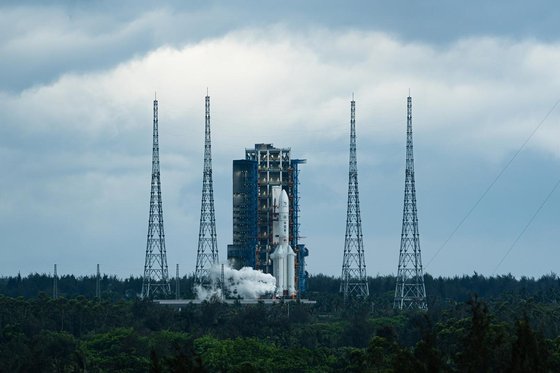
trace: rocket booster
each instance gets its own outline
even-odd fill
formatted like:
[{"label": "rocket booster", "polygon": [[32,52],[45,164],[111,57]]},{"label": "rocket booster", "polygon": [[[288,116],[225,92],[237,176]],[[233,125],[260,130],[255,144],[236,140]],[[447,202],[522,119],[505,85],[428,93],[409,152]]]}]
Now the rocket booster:
[{"label": "rocket booster", "polygon": [[289,244],[289,200],[285,190],[277,190],[281,187],[276,187],[278,188],[272,196],[280,194],[277,200],[277,209],[278,217],[277,224],[273,224],[274,238],[277,242],[275,250],[271,255],[273,262],[273,269],[276,280],[276,296],[295,296],[295,254]]}]

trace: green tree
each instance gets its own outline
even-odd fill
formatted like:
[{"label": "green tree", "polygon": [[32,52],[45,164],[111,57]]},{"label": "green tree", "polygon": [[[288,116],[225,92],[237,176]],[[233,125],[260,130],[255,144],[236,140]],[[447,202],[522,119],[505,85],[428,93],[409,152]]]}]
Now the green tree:
[{"label": "green tree", "polygon": [[513,373],[532,372],[544,372],[548,371],[549,352],[546,344],[543,338],[535,333],[531,327],[528,319],[525,314],[522,319],[516,321],[516,339],[513,344],[511,354],[511,364],[508,371]]},{"label": "green tree", "polygon": [[148,339],[139,335],[131,328],[116,328],[108,332],[97,334],[85,341],[86,348],[88,352],[89,367],[104,371],[135,372],[148,370],[150,365],[149,354],[149,346]]},{"label": "green tree", "polygon": [[32,360],[30,361],[29,368],[30,371],[45,372],[66,372],[77,371],[80,366],[80,361],[78,357],[78,343],[72,335],[66,332],[62,332],[42,331],[39,335],[35,336],[32,341]]},{"label": "green tree", "polygon": [[437,336],[430,320],[427,315],[423,315],[423,319],[419,321],[419,327],[421,335],[421,340],[416,345],[414,349],[414,355],[416,362],[415,371],[417,372],[436,373],[444,370],[444,365],[442,359],[441,352],[437,346]]},{"label": "green tree", "polygon": [[481,303],[476,296],[466,303],[470,306],[471,316],[470,324],[465,336],[463,337],[462,350],[459,354],[458,359],[458,366],[462,371],[475,373],[504,371],[506,367],[505,363],[506,359],[505,349],[506,337],[503,329],[497,325],[491,325],[491,321],[487,305],[482,302]]}]

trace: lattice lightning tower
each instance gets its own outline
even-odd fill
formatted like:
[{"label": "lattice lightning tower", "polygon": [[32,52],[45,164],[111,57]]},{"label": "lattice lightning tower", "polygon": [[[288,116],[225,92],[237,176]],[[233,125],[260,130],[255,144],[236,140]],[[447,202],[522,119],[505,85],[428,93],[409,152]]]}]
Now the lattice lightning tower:
[{"label": "lattice lightning tower", "polygon": [[350,141],[349,175],[348,194],[347,215],[345,241],[341,283],[340,290],[344,295],[345,301],[350,297],[365,297],[369,296],[369,289],[367,280],[363,244],[359,198],[356,147],[355,116],[355,102],[353,98],[351,102]]},{"label": "lattice lightning tower", "polygon": [[413,148],[412,123],[412,99],[409,95],[407,99],[407,133],[406,156],[405,187],[404,195],[403,218],[399,261],[394,303],[394,308],[401,309],[427,309],[426,298],[421,258],[421,254],[419,238],[415,183]]},{"label": "lattice lightning tower", "polygon": [[205,98],[205,136],[204,159],[203,182],[200,223],[198,249],[194,283],[196,287],[198,285],[206,286],[210,284],[209,271],[212,266],[218,263],[218,253],[213,190],[212,171],[211,142],[210,119],[210,98],[207,94]]},{"label": "lattice lightning tower", "polygon": [[156,98],[153,102],[153,150],[152,167],[151,190],[149,217],[146,252],[142,293],[142,298],[149,298],[159,296],[167,296],[170,292],[170,285],[168,279],[168,269],[166,255],[164,227],[163,226],[163,215],[161,191],[159,154],[158,121],[158,102]]}]

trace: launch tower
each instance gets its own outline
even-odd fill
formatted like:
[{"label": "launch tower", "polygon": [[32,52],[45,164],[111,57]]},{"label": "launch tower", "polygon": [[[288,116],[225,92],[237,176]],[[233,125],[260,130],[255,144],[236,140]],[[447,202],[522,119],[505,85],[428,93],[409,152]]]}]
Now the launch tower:
[{"label": "launch tower", "polygon": [[289,236],[288,241],[296,255],[294,262],[295,286],[299,296],[306,291],[306,283],[305,258],[308,254],[308,250],[305,245],[299,242],[299,165],[305,163],[305,159],[291,159],[291,148],[277,148],[270,144],[261,143],[245,150],[245,159],[233,161],[233,243],[228,246],[228,261],[236,268],[248,266],[276,276],[271,258],[275,246],[273,237],[274,209],[273,189],[279,187],[286,191],[289,206],[288,217]]},{"label": "launch tower", "polygon": [[196,286],[207,286],[210,284],[209,271],[211,267],[219,262],[216,230],[212,172],[211,140],[210,119],[210,98],[207,93],[205,100],[205,139],[204,154],[203,183],[198,248],[194,284]]},{"label": "launch tower", "polygon": [[151,190],[148,231],[142,292],[141,294],[142,298],[149,298],[159,296],[167,296],[170,292],[170,285],[168,281],[168,270],[165,243],[165,237],[163,223],[163,215],[161,189],[159,153],[158,122],[158,101],[154,98],[153,105],[153,148],[152,167]]},{"label": "launch tower", "polygon": [[415,183],[414,161],[413,152],[412,119],[412,99],[409,95],[407,99],[407,132],[406,155],[405,185],[401,241],[397,278],[394,302],[394,308],[399,309],[427,309],[426,298],[422,266],[418,226]]},{"label": "launch tower", "polygon": [[355,102],[352,98],[351,105],[350,136],[349,177],[346,229],[341,282],[340,290],[344,295],[344,299],[347,300],[351,297],[365,297],[369,296],[369,291],[363,245],[361,221],[359,198],[358,179],[356,148],[355,115]]}]

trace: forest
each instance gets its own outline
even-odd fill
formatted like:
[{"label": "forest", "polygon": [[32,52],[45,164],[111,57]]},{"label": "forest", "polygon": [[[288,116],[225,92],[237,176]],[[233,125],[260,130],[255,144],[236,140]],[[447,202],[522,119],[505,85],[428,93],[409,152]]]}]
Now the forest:
[{"label": "forest", "polygon": [[[339,278],[322,275],[311,276],[308,283],[309,289],[305,297],[317,301],[315,305],[293,302],[247,305],[210,302],[178,308],[158,305],[138,298],[143,279],[132,277],[124,279],[104,275],[101,280],[101,298],[95,298],[96,280],[94,276],[75,277],[68,275],[58,278],[58,299],[52,297],[53,277],[37,274],[0,278],[0,372],[340,372],[560,372],[560,278],[554,274],[533,278],[506,276],[487,277],[475,274],[450,278],[425,276],[428,304],[428,312],[399,312],[392,308],[395,278],[389,275],[369,278],[370,298],[345,303],[339,292]],[[183,277],[180,281],[181,297],[191,298],[192,277]]]}]

